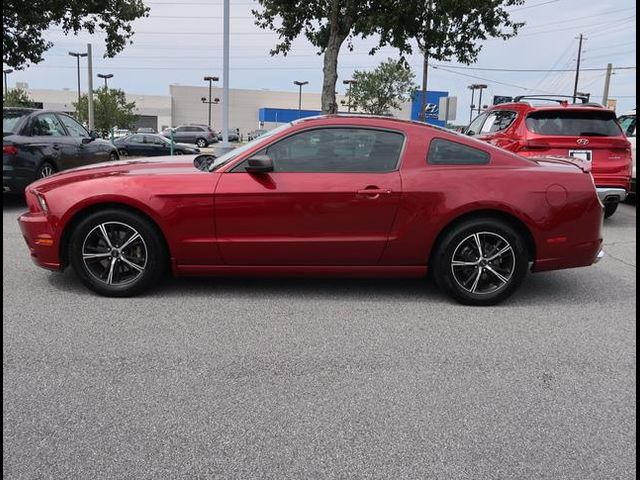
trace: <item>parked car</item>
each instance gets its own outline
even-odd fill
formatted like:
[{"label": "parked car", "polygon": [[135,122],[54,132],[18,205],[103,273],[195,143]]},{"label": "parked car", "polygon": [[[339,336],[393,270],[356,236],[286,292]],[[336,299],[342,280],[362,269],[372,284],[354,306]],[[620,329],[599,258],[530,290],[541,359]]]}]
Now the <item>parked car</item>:
[{"label": "parked car", "polygon": [[178,275],[321,275],[423,277],[430,268],[438,285],[461,303],[480,305],[495,304],[513,294],[529,270],[541,271],[590,265],[601,258],[603,210],[589,172],[590,164],[579,158],[525,158],[460,134],[422,124],[383,117],[327,116],[299,120],[279,127],[249,143],[220,156],[199,155],[192,161],[185,158],[161,159],[87,167],[39,181],[27,189],[28,212],[18,219],[33,260],[42,267],[59,271],[71,265],[88,287],[105,296],[130,296],[154,285],[167,269]]},{"label": "parked car", "polygon": [[[124,138],[116,140],[114,143],[118,150],[120,156],[158,156],[169,155],[171,151],[171,141],[162,135],[148,134],[135,134]],[[200,153],[200,149],[189,144],[175,143],[173,152],[175,155],[192,154]]]},{"label": "parked car", "polygon": [[[127,129],[114,129],[113,132],[112,138],[115,139],[123,138],[131,134],[131,131]],[[110,138],[109,132],[105,132],[105,138]]]},{"label": "parked car", "polygon": [[255,139],[268,132],[268,130],[264,129],[258,129],[250,131],[247,135],[247,140],[250,141]]},{"label": "parked car", "polygon": [[48,110],[21,108],[3,108],[3,191],[21,194],[27,185],[36,180],[67,169],[95,163],[118,159],[117,150],[110,142],[98,139],[94,133],[90,133],[78,122],[66,114]]},{"label": "parked car", "polygon": [[154,128],[150,127],[139,127],[136,131],[136,133],[156,134],[156,130]]},{"label": "parked car", "polygon": [[[239,129],[229,129],[228,132],[228,141],[231,142],[238,142],[240,139],[239,133]],[[218,132],[218,141],[222,141],[223,139],[222,131]]]},{"label": "parked car", "polygon": [[[217,134],[209,127],[205,125],[182,125],[172,130],[174,142],[195,144],[200,148],[204,148],[218,141]],[[162,135],[168,138],[172,137],[170,129],[162,131]]]},{"label": "parked car", "polygon": [[[614,112],[596,104],[571,104],[560,97],[521,96],[515,98],[513,102],[496,105],[491,107],[474,119],[466,130],[466,134],[527,157],[543,156],[575,157],[592,163],[592,174],[605,210],[605,217],[610,217],[616,210],[620,201],[624,200],[630,188],[632,158],[630,145],[618,123]],[[554,104],[535,104],[524,100],[551,100]]]},{"label": "parked car", "polygon": [[631,145],[632,155],[632,169],[631,192],[634,196],[636,193],[636,111],[634,108],[633,110],[624,114],[618,119],[624,132],[628,139]]}]

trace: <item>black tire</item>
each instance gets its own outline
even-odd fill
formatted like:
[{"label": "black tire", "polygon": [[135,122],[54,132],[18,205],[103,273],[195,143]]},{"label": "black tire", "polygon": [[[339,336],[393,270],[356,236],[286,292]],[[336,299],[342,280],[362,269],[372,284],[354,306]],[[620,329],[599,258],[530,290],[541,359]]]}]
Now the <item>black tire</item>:
[{"label": "black tire", "polygon": [[[461,303],[468,305],[484,306],[497,304],[512,295],[524,279],[528,268],[528,254],[524,239],[512,226],[502,220],[490,217],[478,217],[459,224],[448,230],[439,242],[432,256],[433,276],[439,288]],[[478,238],[482,247],[483,259],[478,254]],[[505,252],[494,260],[489,260],[500,251]]]},{"label": "black tire", "polygon": [[196,145],[200,148],[205,148],[209,145],[208,144],[207,140],[203,138],[200,138],[196,140]]},{"label": "black tire", "polygon": [[52,175],[57,172],[57,168],[50,162],[44,160],[39,167],[36,173],[36,179],[45,178]]},{"label": "black tire", "polygon": [[[160,281],[163,277],[167,264],[167,254],[163,240],[155,225],[142,216],[125,210],[111,208],[93,213],[82,220],[74,229],[69,244],[68,258],[77,275],[88,288],[102,295],[112,297],[124,297],[136,295]],[[124,244],[126,249],[113,253],[113,249],[109,247],[102,233],[101,224],[106,230],[109,242],[116,249]],[[140,238],[133,241],[126,247],[127,240],[133,237],[136,232]],[[83,258],[83,254],[94,254],[98,258]]]},{"label": "black tire", "polygon": [[612,216],[616,211],[618,207],[619,203],[620,202],[609,202],[605,204],[604,209],[604,218],[608,218]]},{"label": "black tire", "polygon": [[130,155],[126,149],[120,149],[119,152],[119,157],[126,157]]},{"label": "black tire", "polygon": [[119,156],[118,152],[114,151],[109,154],[109,161],[117,161],[119,160]]},{"label": "black tire", "polygon": [[174,153],[174,155],[184,155],[184,152],[180,150],[175,150]]}]

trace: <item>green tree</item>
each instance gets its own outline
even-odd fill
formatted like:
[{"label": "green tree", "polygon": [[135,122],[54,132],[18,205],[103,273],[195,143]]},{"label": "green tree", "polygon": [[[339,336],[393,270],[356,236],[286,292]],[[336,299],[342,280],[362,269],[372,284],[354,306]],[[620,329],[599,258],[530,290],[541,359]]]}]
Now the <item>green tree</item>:
[{"label": "green tree", "polygon": [[26,91],[22,89],[14,89],[8,90],[7,95],[3,99],[3,107],[33,107],[34,103],[31,99]]},{"label": "green tree", "polygon": [[303,34],[323,55],[323,81],[321,101],[323,113],[335,113],[337,109],[335,94],[339,51],[345,42],[352,50],[354,38],[375,36],[378,44],[370,51],[371,55],[384,46],[396,47],[402,56],[413,52],[412,42],[416,41],[421,52],[428,53],[438,61],[454,57],[462,63],[470,63],[476,59],[482,46],[475,42],[492,37],[507,39],[515,35],[522,24],[513,22],[504,7],[522,4],[525,0],[258,0],[261,10],[253,10],[258,27],[271,29],[279,34],[279,40],[271,52],[272,56],[279,53],[287,54],[291,49],[293,40]]},{"label": "green tree", "polygon": [[370,72],[356,70],[353,74],[354,83],[350,85],[350,94],[352,105],[369,114],[380,115],[389,114],[392,109],[399,109],[402,103],[411,99],[416,88],[414,82],[415,76],[404,62],[388,59]]},{"label": "green tree", "polygon": [[85,30],[92,34],[99,28],[106,34],[106,56],[111,57],[123,50],[134,33],[131,25],[134,20],[148,15],[149,8],[145,6],[142,0],[34,0],[30,1],[18,0],[5,0],[3,4],[3,62],[14,68],[22,68],[29,63],[40,63],[43,59],[42,54],[52,46],[51,42],[44,39],[43,32],[54,25],[60,26],[64,34],[75,33]]},{"label": "green tree", "polygon": [[[128,102],[125,95],[124,91],[117,89],[113,89],[101,88],[94,93],[94,117],[95,129],[106,136],[113,127],[124,128],[132,128],[136,120],[137,116],[135,113],[136,105],[134,101]],[[77,119],[82,122],[88,122],[88,99],[86,93],[80,97],[79,102],[74,102],[74,106]]]}]

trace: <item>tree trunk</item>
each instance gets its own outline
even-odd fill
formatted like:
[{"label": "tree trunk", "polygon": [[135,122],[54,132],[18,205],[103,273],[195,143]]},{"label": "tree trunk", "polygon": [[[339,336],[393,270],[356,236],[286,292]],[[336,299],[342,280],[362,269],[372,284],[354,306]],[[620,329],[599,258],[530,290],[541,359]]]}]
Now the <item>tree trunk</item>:
[{"label": "tree trunk", "polygon": [[323,76],[324,74],[321,98],[321,109],[323,114],[335,114],[338,110],[338,106],[336,100],[337,66],[339,52],[342,44],[346,38],[351,27],[351,20],[347,15],[340,19],[341,0],[332,0],[329,18],[329,37],[324,55]]},{"label": "tree trunk", "polygon": [[324,57],[323,76],[324,74],[321,101],[321,109],[323,114],[333,114],[337,113],[338,109],[335,92],[336,92],[337,74],[337,65],[340,46],[336,39],[330,39],[328,47],[325,51]]}]

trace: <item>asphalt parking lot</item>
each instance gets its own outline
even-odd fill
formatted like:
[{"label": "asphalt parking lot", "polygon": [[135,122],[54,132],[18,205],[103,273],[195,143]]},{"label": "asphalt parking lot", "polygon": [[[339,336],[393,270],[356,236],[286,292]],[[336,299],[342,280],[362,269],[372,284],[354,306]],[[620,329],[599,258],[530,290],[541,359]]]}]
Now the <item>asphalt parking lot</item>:
[{"label": "asphalt parking lot", "polygon": [[618,479],[635,478],[636,246],[636,206],[624,205],[605,224],[605,259],[594,267],[530,275],[517,295],[501,306],[488,308],[463,307],[451,302],[431,284],[415,280],[288,280],[198,279],[169,281],[145,297],[116,300],[97,297],[85,290],[70,271],[58,275],[36,268],[30,261],[15,219],[25,206],[7,198],[3,205],[3,472],[6,478],[225,478]]}]

